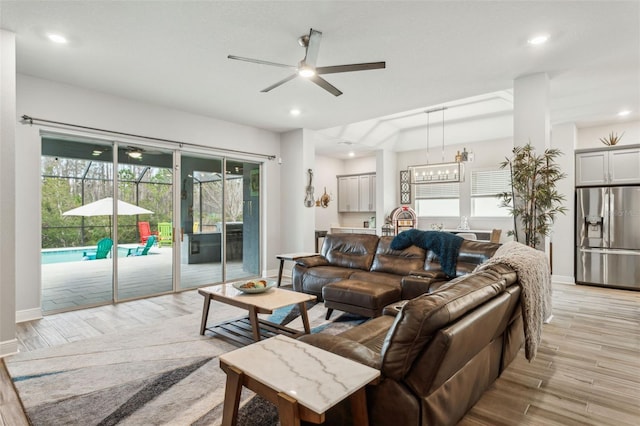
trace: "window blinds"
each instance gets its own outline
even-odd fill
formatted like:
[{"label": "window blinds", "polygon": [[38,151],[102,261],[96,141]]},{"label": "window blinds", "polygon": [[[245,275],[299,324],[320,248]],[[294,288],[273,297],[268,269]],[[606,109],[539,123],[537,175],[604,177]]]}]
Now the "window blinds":
[{"label": "window blinds", "polygon": [[511,182],[510,171],[507,169],[502,169],[500,170],[473,170],[471,174],[471,196],[473,197],[494,196],[500,193],[511,191]]},{"label": "window blinds", "polygon": [[437,184],[415,185],[415,199],[436,199],[455,198],[459,198],[459,183],[441,183]]}]

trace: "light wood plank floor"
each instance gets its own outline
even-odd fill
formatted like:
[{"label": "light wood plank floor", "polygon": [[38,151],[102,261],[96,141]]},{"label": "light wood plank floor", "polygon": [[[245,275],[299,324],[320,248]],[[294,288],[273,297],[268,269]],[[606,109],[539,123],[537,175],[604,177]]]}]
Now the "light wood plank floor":
[{"label": "light wood plank floor", "polygon": [[[558,284],[554,284],[554,319],[544,329],[542,345],[535,360],[529,364],[522,352],[460,423],[461,426],[496,425],[640,425],[640,292]],[[156,323],[160,320],[201,311],[202,299],[195,291],[181,293],[47,316],[41,320],[18,325],[18,337],[21,351],[53,346],[144,324]],[[20,426],[27,423],[2,363],[0,370],[0,425]]]}]

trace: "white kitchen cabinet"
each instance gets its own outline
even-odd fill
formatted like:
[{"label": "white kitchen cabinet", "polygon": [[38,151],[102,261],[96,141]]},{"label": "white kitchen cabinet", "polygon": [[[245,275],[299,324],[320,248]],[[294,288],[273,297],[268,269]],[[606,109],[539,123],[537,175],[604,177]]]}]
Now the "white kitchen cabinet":
[{"label": "white kitchen cabinet", "polygon": [[359,180],[358,176],[346,176],[338,178],[338,212],[359,212]]},{"label": "white kitchen cabinet", "polygon": [[583,152],[576,153],[576,186],[610,185],[615,184],[627,184],[640,183],[640,147],[634,148],[614,149],[610,148],[603,150]]},{"label": "white kitchen cabinet", "polygon": [[624,149],[612,151],[609,152],[609,183],[616,184],[627,184],[640,183],[640,148],[634,149]]},{"label": "white kitchen cabinet", "polygon": [[361,175],[338,176],[338,212],[371,212],[375,211],[375,174],[365,174]]},{"label": "white kitchen cabinet", "polygon": [[375,175],[363,175],[359,177],[359,212],[371,212],[375,211]]}]

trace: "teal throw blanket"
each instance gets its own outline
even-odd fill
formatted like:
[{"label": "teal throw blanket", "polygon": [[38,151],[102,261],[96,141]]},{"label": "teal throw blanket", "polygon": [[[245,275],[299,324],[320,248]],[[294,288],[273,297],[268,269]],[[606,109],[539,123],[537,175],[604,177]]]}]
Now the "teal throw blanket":
[{"label": "teal throw blanket", "polygon": [[402,250],[412,245],[414,245],[424,249],[433,251],[439,258],[442,269],[445,274],[452,278],[456,276],[456,266],[460,248],[463,238],[451,233],[438,231],[423,231],[415,229],[411,229],[402,232],[395,236],[390,245],[391,249],[398,250]]}]

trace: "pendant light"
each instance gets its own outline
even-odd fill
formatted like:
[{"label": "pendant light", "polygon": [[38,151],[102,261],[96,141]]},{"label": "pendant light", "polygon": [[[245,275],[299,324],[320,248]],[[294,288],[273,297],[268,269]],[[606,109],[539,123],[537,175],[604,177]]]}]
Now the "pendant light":
[{"label": "pendant light", "polygon": [[[409,166],[410,184],[427,184],[450,183],[460,182],[464,180],[464,168],[462,162],[445,162],[444,157],[445,128],[444,117],[444,111],[448,109],[446,106],[425,111],[427,115],[427,164],[414,166]],[[429,164],[429,146],[430,124],[430,114],[435,112],[442,112],[442,152],[441,163]]]}]

